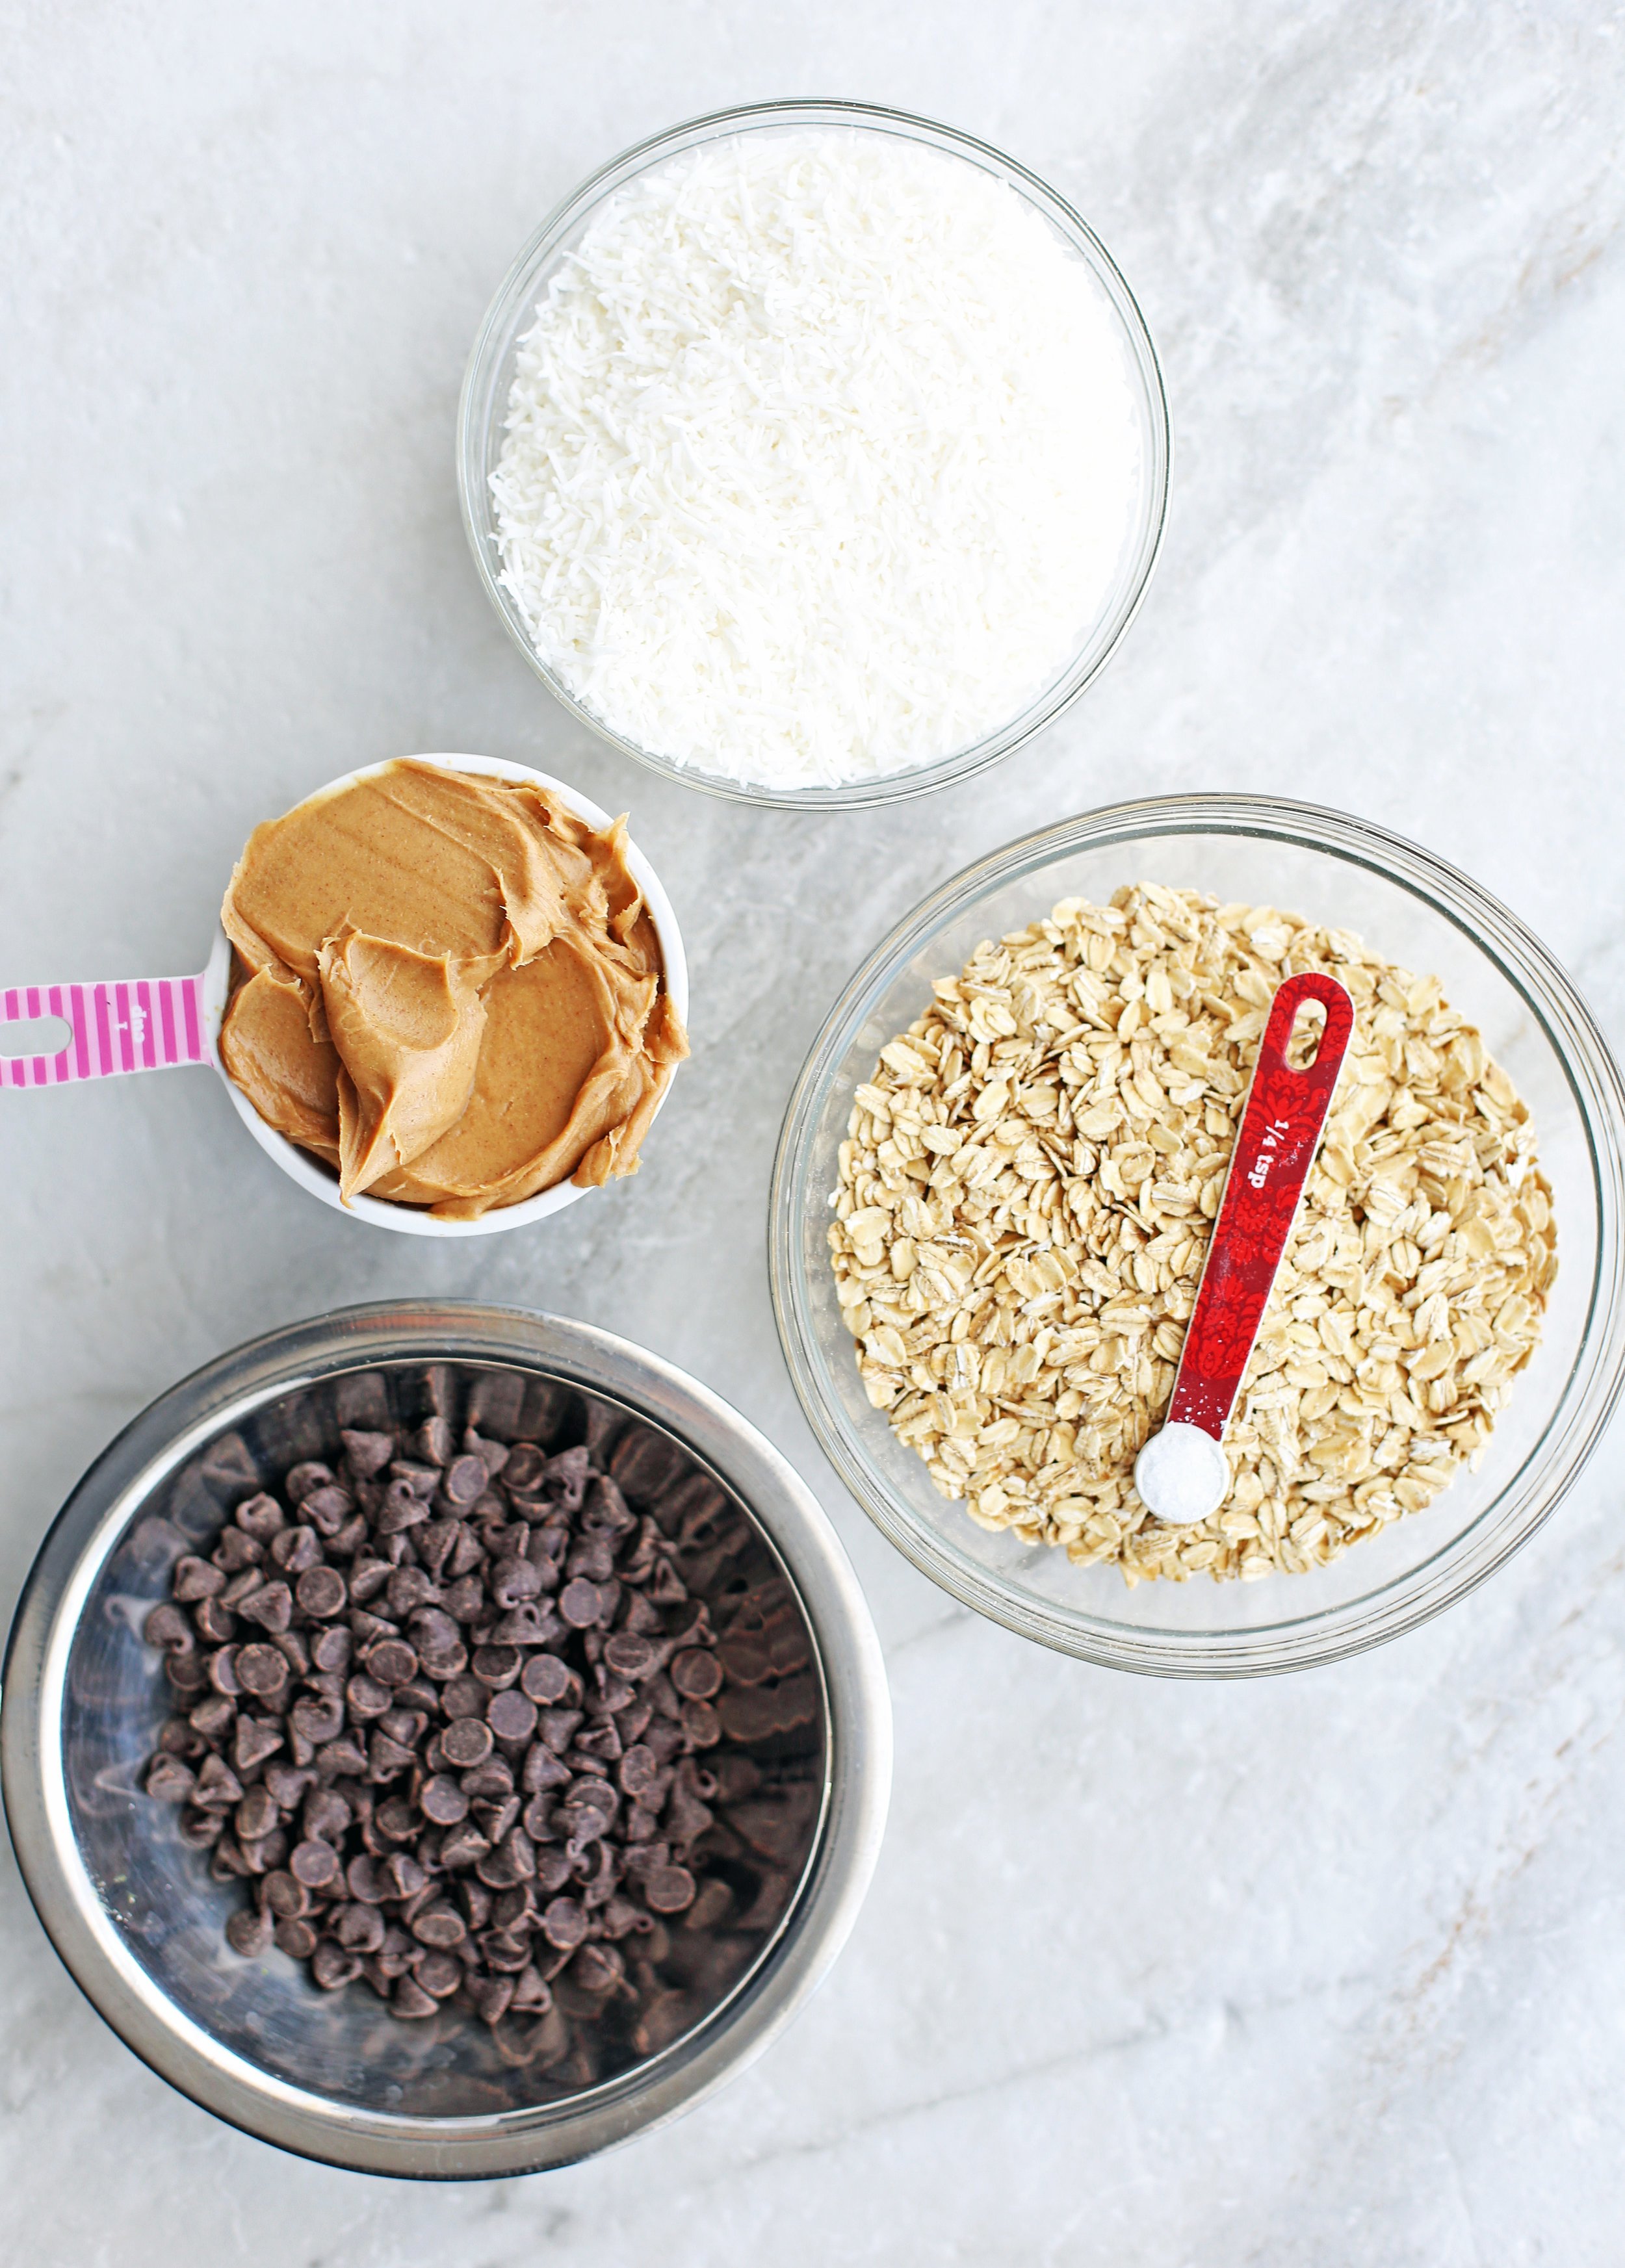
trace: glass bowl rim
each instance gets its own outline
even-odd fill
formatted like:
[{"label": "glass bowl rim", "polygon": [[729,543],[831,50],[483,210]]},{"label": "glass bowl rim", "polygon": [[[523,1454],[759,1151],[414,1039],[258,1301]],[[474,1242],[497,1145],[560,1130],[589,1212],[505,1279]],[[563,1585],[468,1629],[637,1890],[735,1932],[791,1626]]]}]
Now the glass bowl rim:
[{"label": "glass bowl rim", "polygon": [[[890,929],[849,980],[816,1037],[787,1103],[771,1180],[769,1285],[791,1383],[817,1440],[851,1494],[898,1550],[957,1601],[1022,1636],[1102,1666],[1164,1676],[1226,1678],[1286,1672],[1343,1659],[1416,1628],[1487,1580],[1550,1516],[1596,1447],[1625,1387],[1625,1080],[1592,1014],[1562,967],[1515,914],[1456,866],[1387,828],[1327,807],[1259,795],[1215,792],[1149,798],[1099,808],[1020,836],[952,875]],[[1357,1600],[1246,1629],[1217,1632],[1120,1624],[1016,1592],[933,1534],[888,1489],[819,1385],[819,1349],[801,1263],[806,1204],[806,1153],[840,1062],[869,1010],[930,935],[993,891],[1078,851],[1184,833],[1271,840],[1347,860],[1404,889],[1455,927],[1490,961],[1534,1019],[1573,1096],[1587,1149],[1596,1217],[1596,1248],[1580,1344],[1546,1424],[1513,1476],[1471,1524],[1423,1562]]]},{"label": "glass bowl rim", "polygon": [[[664,778],[723,800],[781,809],[864,809],[927,794],[984,771],[1043,732],[1081,696],[1115,654],[1144,602],[1166,532],[1173,445],[1165,382],[1146,318],[1123,274],[1093,229],[1052,184],[993,145],[935,120],[876,104],[810,98],[739,105],[693,117],[627,148],[589,175],[551,210],[516,254],[485,310],[464,371],[457,412],[456,471],[463,528],[485,593],[531,669],[564,708],[599,739]],[[735,781],[655,755],[614,730],[579,701],[536,652],[491,552],[493,525],[484,467],[488,438],[503,412],[491,387],[496,371],[532,306],[542,270],[573,228],[625,181],[664,158],[730,133],[821,122],[902,135],[952,151],[1016,187],[1084,258],[1118,315],[1150,437],[1150,461],[1143,476],[1149,511],[1144,533],[1120,601],[1103,620],[1104,641],[1082,641],[1064,670],[1019,713],[985,739],[930,764],[841,785],[780,790]]]}]

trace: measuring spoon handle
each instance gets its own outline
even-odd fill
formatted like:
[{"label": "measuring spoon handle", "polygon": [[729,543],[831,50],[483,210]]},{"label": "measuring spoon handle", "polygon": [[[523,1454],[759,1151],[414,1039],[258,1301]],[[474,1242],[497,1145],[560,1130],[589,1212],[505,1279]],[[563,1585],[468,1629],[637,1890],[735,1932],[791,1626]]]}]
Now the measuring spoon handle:
[{"label": "measuring spoon handle", "polygon": [[[1341,982],[1318,972],[1306,972],[1287,979],[1277,990],[1268,1016],[1181,1359],[1166,1422],[1191,1425],[1220,1440],[1239,1388],[1296,1216],[1354,1026],[1353,1000]],[[1324,1006],[1326,1020],[1314,1062],[1303,1071],[1289,1064],[1286,1047],[1299,1011],[1311,1000]]]},{"label": "measuring spoon handle", "polygon": [[0,1026],[54,1017],[66,1020],[71,1032],[68,1044],[54,1055],[0,1054],[0,1088],[48,1086],[211,1061],[203,1004],[204,975],[186,977],[14,988],[0,993]]}]

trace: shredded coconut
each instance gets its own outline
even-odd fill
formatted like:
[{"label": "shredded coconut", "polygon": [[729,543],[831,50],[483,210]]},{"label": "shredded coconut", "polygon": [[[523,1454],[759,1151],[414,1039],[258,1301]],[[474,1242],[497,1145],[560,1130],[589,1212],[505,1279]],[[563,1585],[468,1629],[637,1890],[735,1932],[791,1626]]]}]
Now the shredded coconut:
[{"label": "shredded coconut", "polygon": [[735,779],[785,789],[849,782],[941,760],[1009,723],[1062,672],[1103,608],[1122,555],[1141,481],[1139,437],[1115,316],[1089,269],[1016,191],[966,160],[862,129],[743,136],[672,159],[617,191],[555,274],[519,352],[493,490],[504,575],[543,660],[586,709],[647,752]]}]

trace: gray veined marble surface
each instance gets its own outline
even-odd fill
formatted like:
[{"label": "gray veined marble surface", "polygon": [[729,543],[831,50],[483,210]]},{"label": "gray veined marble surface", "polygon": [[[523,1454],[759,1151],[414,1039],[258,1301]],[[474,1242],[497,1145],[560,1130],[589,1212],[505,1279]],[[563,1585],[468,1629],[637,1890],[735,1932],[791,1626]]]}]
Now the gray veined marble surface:
[{"label": "gray veined marble surface", "polygon": [[[267,2268],[876,2263],[1189,2268],[1614,2267],[1625,2253],[1625,1505],[1615,1434],[1552,1524],[1485,1592],[1401,1644],[1302,1680],[1215,1689],[1135,1683],[1056,1660],[959,1612],[892,1555],[839,1491],[801,1424],[776,1351],[764,1274],[764,1194],[782,1099],[826,1005],[864,949],[930,885],[1018,832],[1094,802],[1184,786],[1271,790],[1341,805],[1412,834],[1499,892],[1569,962],[1616,1041],[1625,1037],[1618,719],[1625,678],[1625,18],[1594,0],[497,0],[6,5],[0,111],[0,968],[8,983],[190,970],[247,826],[351,764],[417,749],[474,749],[543,763],[633,818],[686,926],[697,1047],[638,1180],[532,1233],[443,1248],[369,1233],[317,1207],[260,1158],[202,1071],[4,1101],[5,1427],[0,1579],[8,1608],[46,1522],[85,1462],[151,1395],[218,1350],[285,1319],[383,1293],[447,1292],[558,1306],[687,1364],[768,1429],[819,1489],[861,1572],[887,1643],[899,1732],[895,1812],[874,1894],[838,1970],[769,2059],[696,2117],[597,2165],[497,2186],[414,2190],[300,2165],[224,2129],[148,2075],[78,1999],[0,1862],[0,2256],[41,2268]],[[819,819],[731,808],[657,783],[592,742],[541,693],[478,593],[455,513],[450,437],[461,364],[490,290],[543,210],[612,151],[722,102],[809,92],[889,100],[984,134],[1056,181],[1097,227],[1140,294],[1165,361],[1178,439],[1170,540],[1148,607],[1107,677],[1054,733],[980,784],[889,814]]]}]

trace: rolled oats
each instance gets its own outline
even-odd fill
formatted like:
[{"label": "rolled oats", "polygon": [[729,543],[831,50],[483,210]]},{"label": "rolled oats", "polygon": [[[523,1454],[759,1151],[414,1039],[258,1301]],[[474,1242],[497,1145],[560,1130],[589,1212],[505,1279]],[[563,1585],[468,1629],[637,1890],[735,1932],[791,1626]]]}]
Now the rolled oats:
[{"label": "rolled oats", "polygon": [[[872,1080],[856,1088],[830,1236],[838,1295],[869,1400],[927,1464],[935,1486],[985,1528],[1061,1547],[1076,1564],[1116,1563],[1126,1579],[1251,1579],[1329,1564],[1354,1542],[1429,1504],[1463,1466],[1476,1464],[1517,1373],[1533,1354],[1557,1265],[1551,1206],[1524,1103],[1436,982],[1390,965],[1353,936],[1285,914],[1141,883],[1103,907],[1068,899],[1026,929],[980,946],[958,976],[937,981],[928,1011],[883,1049]],[[1325,969],[1351,991],[1356,1020],[1335,1103],[1226,1437],[1233,1488],[1219,1514],[1198,1527],[1164,1528],[1133,1488],[1134,1457],[1167,1406],[1263,1024],[1278,983],[1304,969]]]}]

